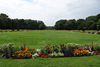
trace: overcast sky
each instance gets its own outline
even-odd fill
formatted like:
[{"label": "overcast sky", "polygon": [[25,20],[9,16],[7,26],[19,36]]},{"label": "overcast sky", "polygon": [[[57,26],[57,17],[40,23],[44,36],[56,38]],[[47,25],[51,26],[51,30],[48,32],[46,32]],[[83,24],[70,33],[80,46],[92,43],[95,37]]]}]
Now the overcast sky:
[{"label": "overcast sky", "polygon": [[84,18],[83,19],[87,17],[92,15],[96,15],[100,13],[100,0],[0,0],[0,13],[4,13],[8,15],[9,17],[13,19],[16,18],[23,19],[21,18],[26,19],[42,20],[47,26],[52,26],[56,23],[55,22],[61,19],[68,19],[66,20],[72,19],[76,19],[76,20],[80,18]]}]

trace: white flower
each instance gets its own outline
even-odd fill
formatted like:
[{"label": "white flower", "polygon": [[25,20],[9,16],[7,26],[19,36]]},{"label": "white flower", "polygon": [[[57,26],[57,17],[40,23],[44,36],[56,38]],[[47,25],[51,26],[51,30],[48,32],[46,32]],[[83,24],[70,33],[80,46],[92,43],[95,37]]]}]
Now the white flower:
[{"label": "white flower", "polygon": [[39,49],[35,50],[39,53],[41,53],[41,49]]},{"label": "white flower", "polygon": [[35,53],[34,56],[39,56],[38,53]]},{"label": "white flower", "polygon": [[39,56],[38,53],[36,53],[33,55],[32,56],[33,59]]}]

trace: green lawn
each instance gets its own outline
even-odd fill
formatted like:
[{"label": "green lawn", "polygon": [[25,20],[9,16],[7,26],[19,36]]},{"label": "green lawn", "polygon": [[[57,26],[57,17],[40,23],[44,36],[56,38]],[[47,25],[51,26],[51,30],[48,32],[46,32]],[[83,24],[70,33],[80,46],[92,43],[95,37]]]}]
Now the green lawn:
[{"label": "green lawn", "polygon": [[[93,34],[81,33],[76,32],[64,31],[47,30],[40,30],[42,31],[33,30],[35,31],[31,31],[17,32],[12,32],[0,33],[0,44],[10,43],[14,43],[19,46],[23,45],[24,42],[25,44],[26,42],[27,46],[35,48],[39,48],[40,46],[49,44],[52,45],[57,45],[61,44],[74,43],[72,42],[77,43],[83,45],[87,44],[91,44],[91,42],[94,42],[95,45],[99,45],[100,43],[100,35]],[[35,67],[33,66],[38,67],[100,67],[100,55],[96,56],[92,56],[78,57],[74,57],[58,58],[45,58],[29,59],[25,59],[21,60],[17,59],[0,59],[0,67]]]},{"label": "green lawn", "polygon": [[98,56],[91,56],[79,57],[75,57],[61,58],[44,58],[30,59],[1,59],[0,62],[0,67],[100,67],[100,55],[96,55]]},{"label": "green lawn", "polygon": [[46,30],[42,31],[38,30],[40,31],[34,30],[36,31],[30,31],[18,32],[14,32],[0,33],[0,44],[11,43],[15,43],[17,45],[22,45],[24,43],[28,44],[26,45],[28,46],[37,48],[38,47],[44,44],[47,45],[47,44],[54,45],[65,44],[70,43],[74,43],[72,42],[77,43],[83,45],[87,44],[91,44],[91,42],[94,42],[96,44],[100,44],[100,35],[93,34],[81,33],[76,32],[64,31],[58,31],[52,30],[54,31],[47,30],[49,31]]}]

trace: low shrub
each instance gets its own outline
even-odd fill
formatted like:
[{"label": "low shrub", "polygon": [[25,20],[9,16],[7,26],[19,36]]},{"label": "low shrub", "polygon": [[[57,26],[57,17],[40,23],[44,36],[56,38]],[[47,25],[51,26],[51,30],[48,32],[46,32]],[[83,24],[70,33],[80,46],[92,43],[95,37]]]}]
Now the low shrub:
[{"label": "low shrub", "polygon": [[3,59],[4,58],[8,58],[12,57],[12,54],[17,50],[19,50],[18,46],[17,48],[13,43],[7,43],[9,44],[4,44],[0,46],[0,53]]},{"label": "low shrub", "polygon": [[61,51],[60,52],[64,54],[65,57],[72,57],[73,55],[73,49],[72,48],[70,49],[63,44],[62,46],[61,44]]},{"label": "low shrub", "polygon": [[68,50],[70,50],[81,47],[80,44],[72,43],[68,43],[66,46]]},{"label": "low shrub", "polygon": [[53,52],[49,54],[49,57],[54,58],[59,57],[63,57],[64,55],[64,54],[60,52],[56,53],[57,52]]},{"label": "low shrub", "polygon": [[99,46],[94,46],[94,51],[96,51],[100,50],[100,46],[98,45]]}]

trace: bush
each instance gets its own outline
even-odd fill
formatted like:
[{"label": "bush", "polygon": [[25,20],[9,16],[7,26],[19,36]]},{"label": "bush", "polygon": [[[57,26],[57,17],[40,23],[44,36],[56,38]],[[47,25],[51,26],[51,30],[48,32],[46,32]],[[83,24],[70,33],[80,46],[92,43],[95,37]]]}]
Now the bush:
[{"label": "bush", "polygon": [[64,54],[65,57],[72,57],[73,55],[73,49],[71,48],[72,49],[68,49],[68,47],[63,44],[62,46],[61,44],[61,51],[60,52]]},{"label": "bush", "polygon": [[95,46],[94,49],[94,51],[96,51],[100,50],[100,46]]},{"label": "bush", "polygon": [[79,44],[73,43],[68,43],[66,46],[68,50],[73,50],[73,49],[81,47]]},{"label": "bush", "polygon": [[2,58],[5,57],[3,58],[8,58],[12,57],[12,54],[17,50],[19,50],[18,46],[17,48],[13,43],[7,43],[9,44],[4,44],[0,46],[0,53]]},{"label": "bush", "polygon": [[49,54],[49,57],[53,57],[51,58],[58,57],[63,57],[64,55],[64,54],[60,52],[56,53],[57,52],[51,52],[53,53]]}]

